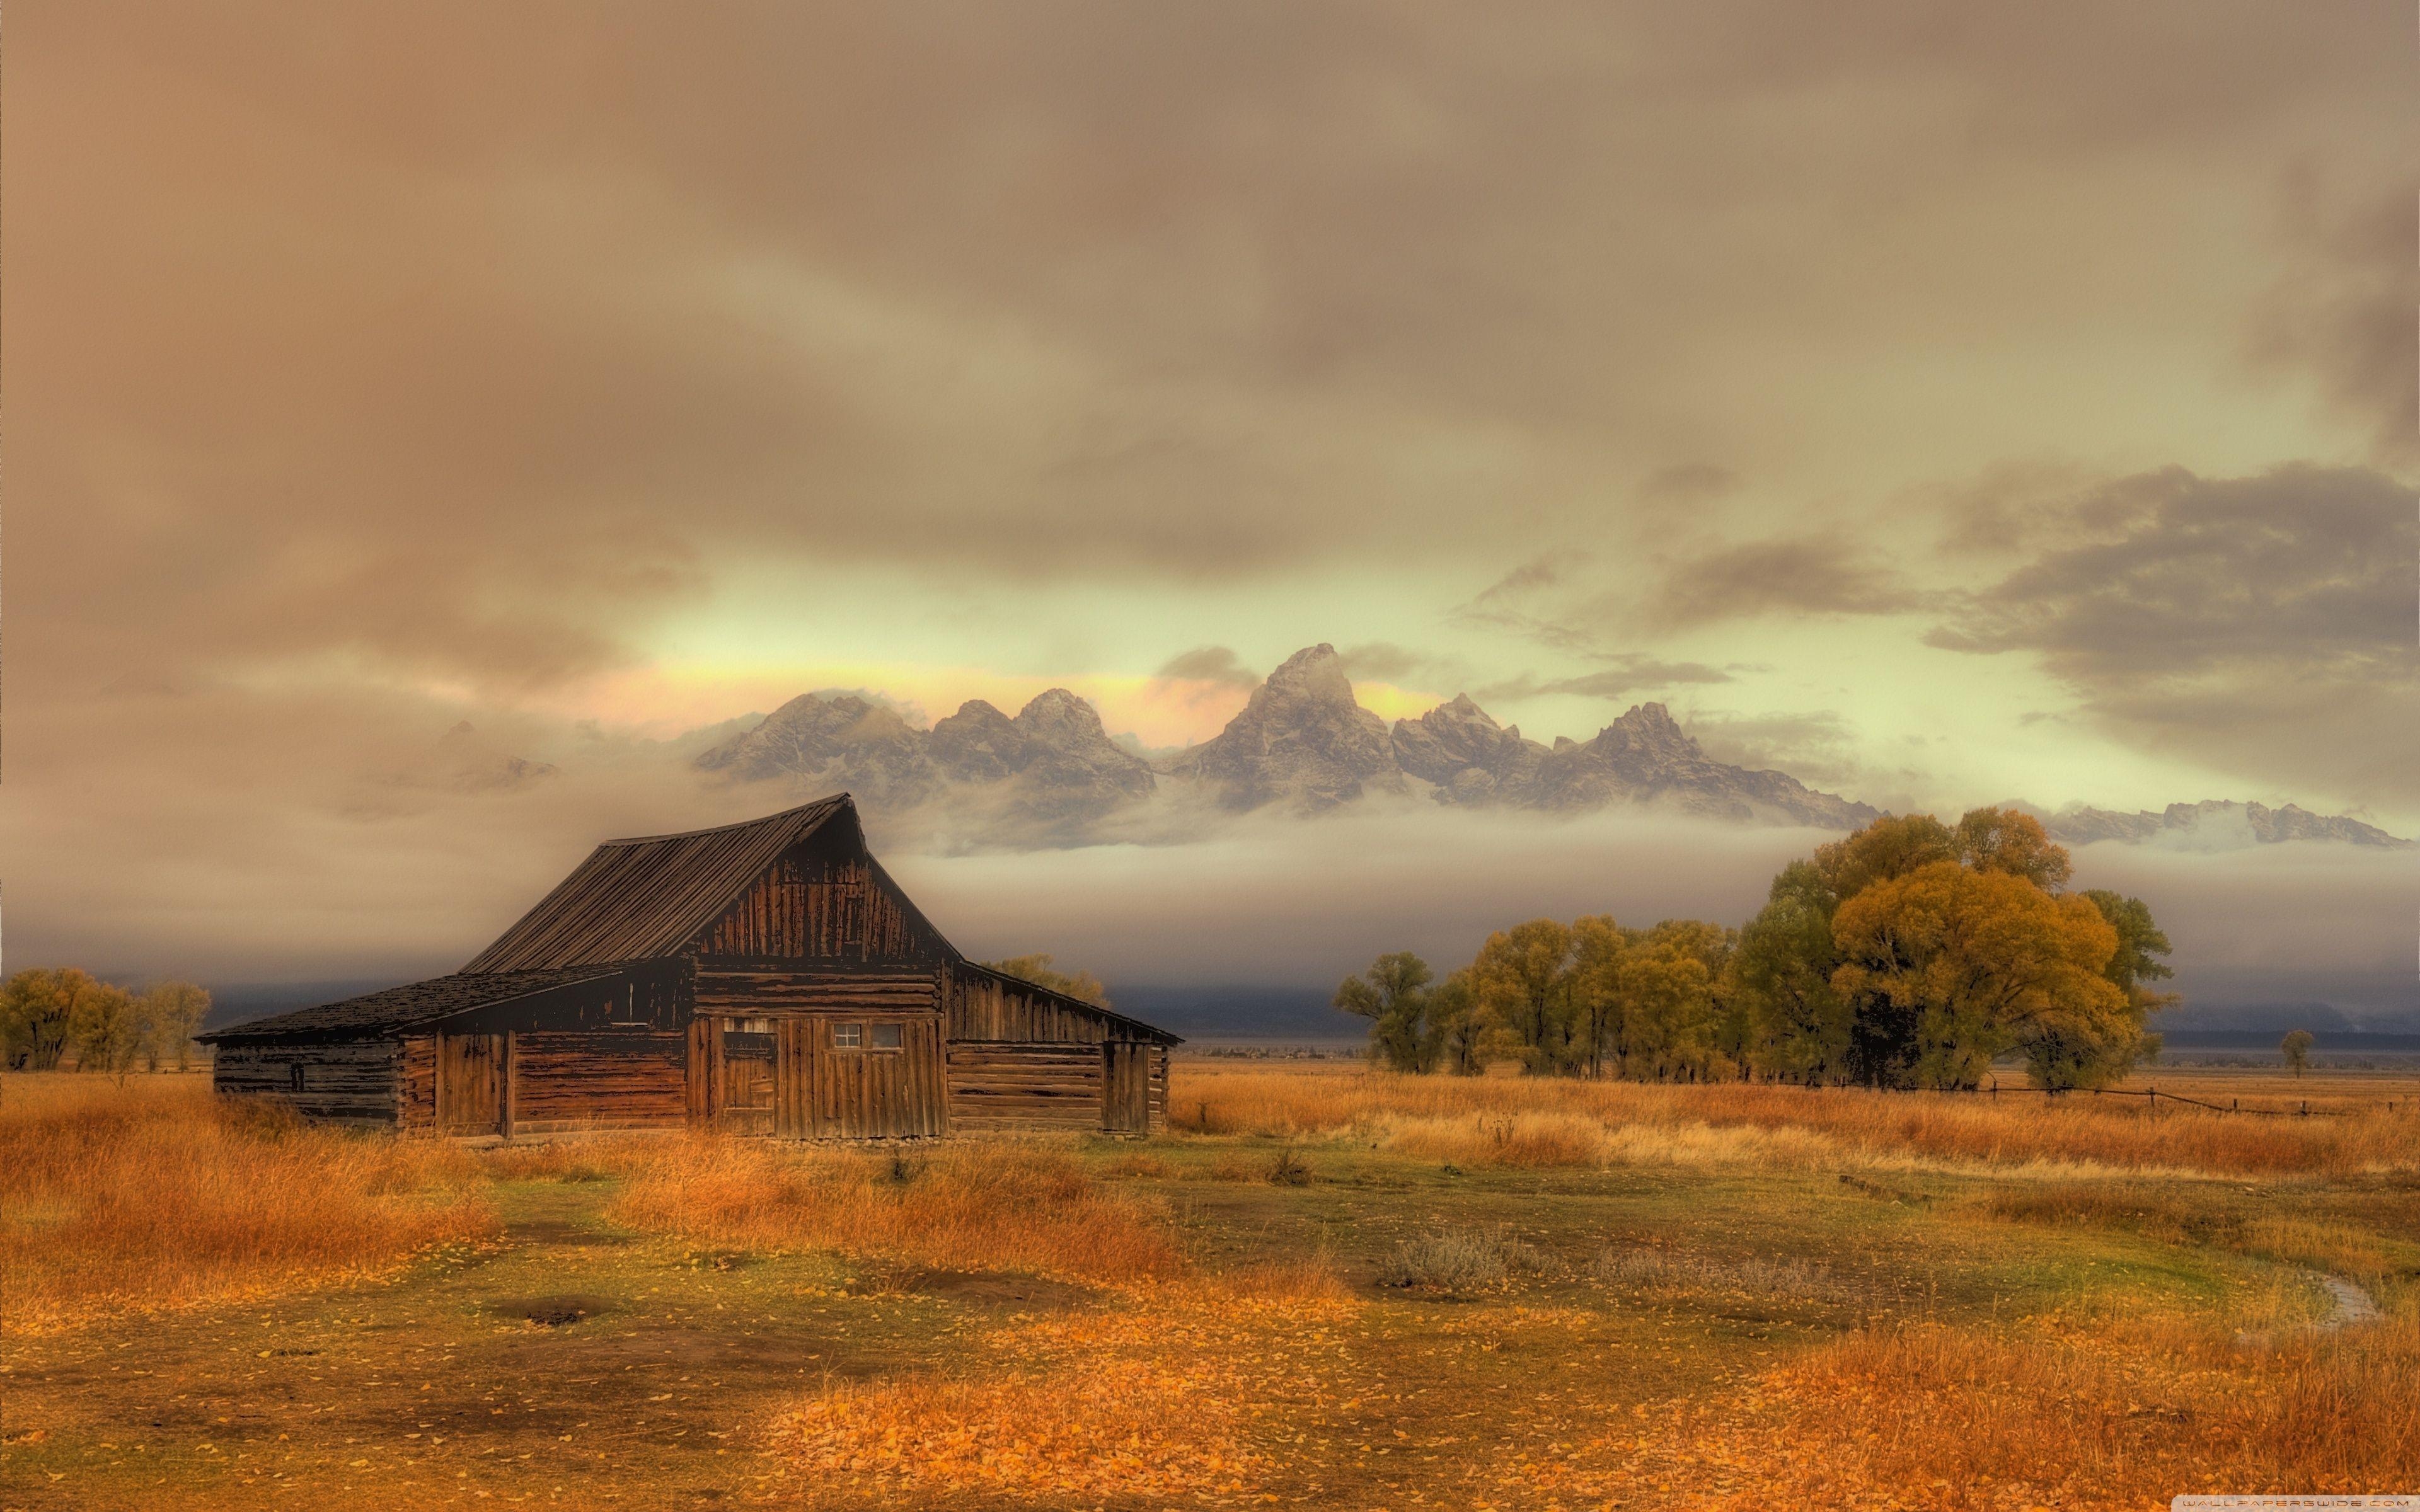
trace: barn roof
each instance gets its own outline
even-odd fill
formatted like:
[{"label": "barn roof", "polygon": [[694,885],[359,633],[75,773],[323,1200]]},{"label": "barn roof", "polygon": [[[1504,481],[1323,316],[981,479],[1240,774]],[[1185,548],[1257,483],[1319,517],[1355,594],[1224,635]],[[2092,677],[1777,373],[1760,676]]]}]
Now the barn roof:
[{"label": "barn roof", "polygon": [[474,974],[458,973],[246,1022],[197,1036],[202,1041],[315,1036],[378,1037],[474,1010],[619,974],[615,967],[591,965],[558,969]]},{"label": "barn roof", "polygon": [[662,957],[675,954],[716,918],[787,849],[842,813],[854,818],[854,804],[845,792],[761,819],[696,831],[604,841],[536,906],[462,968],[466,974],[550,969]]}]

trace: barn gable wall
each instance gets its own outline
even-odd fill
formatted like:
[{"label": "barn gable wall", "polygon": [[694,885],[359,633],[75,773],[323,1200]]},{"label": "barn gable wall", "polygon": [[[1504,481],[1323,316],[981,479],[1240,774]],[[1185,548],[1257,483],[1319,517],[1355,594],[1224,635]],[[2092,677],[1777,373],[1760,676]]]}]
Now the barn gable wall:
[{"label": "barn gable wall", "polygon": [[695,940],[699,957],[770,960],[939,963],[954,952],[868,854],[853,825],[833,825],[789,849]]}]

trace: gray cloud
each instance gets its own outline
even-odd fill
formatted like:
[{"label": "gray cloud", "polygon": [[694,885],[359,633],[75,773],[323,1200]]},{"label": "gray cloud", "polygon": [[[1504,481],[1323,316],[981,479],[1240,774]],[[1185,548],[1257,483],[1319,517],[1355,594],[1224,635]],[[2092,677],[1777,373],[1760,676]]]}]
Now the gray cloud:
[{"label": "gray cloud", "polygon": [[1637,692],[1689,686],[1727,683],[1734,680],[1730,671],[1696,662],[1667,662],[1637,654],[1611,657],[1613,664],[1598,671],[1542,680],[1528,675],[1489,684],[1473,692],[1480,701],[1499,700],[1514,702],[1536,697],[1557,695],[1620,700]]},{"label": "gray cloud", "polygon": [[1580,575],[1586,558],[1540,557],[1505,575],[1449,616],[1455,624],[1507,628],[1550,648],[1618,663],[1633,654],[1617,649],[1625,640],[1726,621],[1774,615],[1860,615],[1900,612],[1928,603],[1928,594],[1907,585],[1863,537],[1843,530],[1822,535],[1795,535],[1728,546],[1657,563],[1651,590],[1612,592]]},{"label": "gray cloud", "polygon": [[1681,563],[1666,573],[1650,612],[1652,621],[1666,627],[1680,627],[1723,620],[1770,614],[1870,614],[1894,612],[1918,606],[1924,596],[1878,562],[1869,543],[1827,535],[1761,541],[1728,548]]},{"label": "gray cloud", "polygon": [[2072,517],[2094,534],[2081,544],[2049,550],[1963,603],[1927,637],[1934,646],[1975,653],[2035,652],[2083,697],[2086,710],[2136,739],[2277,782],[2333,780],[2358,801],[2407,802],[2420,788],[2409,757],[2412,729],[2420,728],[2420,529],[2415,490],[2374,471],[2295,466],[2243,479],[2203,479],[2180,469],[2114,483]]},{"label": "gray cloud", "polygon": [[2420,587],[2414,565],[2420,541],[2413,515],[2420,494],[2384,475],[2359,470],[2291,467],[2246,479],[2203,479],[2180,469],[2113,484],[2085,512],[2097,515],[2102,539],[2047,553],[1970,599],[1929,639],[1936,645],[1969,651],[2039,650],[2062,671],[2084,681],[2196,672],[2247,661],[2279,661],[2304,671],[2412,671]]},{"label": "gray cloud", "polygon": [[2293,266],[2255,315],[2248,347],[2257,367],[2308,374],[2327,407],[2370,431],[2375,456],[2384,465],[2420,466],[2420,183],[2406,181],[2350,208],[2329,202],[2311,174],[2296,173],[2284,197],[2288,239],[2294,251]]},{"label": "gray cloud", "polygon": [[1226,646],[1211,645],[1198,648],[1171,658],[1161,667],[1156,674],[1160,679],[1202,681],[1244,687],[1255,686],[1260,680],[1260,675],[1243,665],[1233,650]]},{"label": "gray cloud", "polygon": [[[1856,390],[1802,363],[1749,404],[1711,338],[1800,354],[1847,341],[1922,353],[2022,332],[2036,307],[2010,301],[2009,258],[2054,306],[2106,295],[2052,282],[2026,247],[1969,240],[1975,208],[2041,193],[2149,261],[2199,250],[2111,182],[2206,175],[2223,148],[2273,174],[2274,124],[2325,116],[2326,139],[2372,140],[2408,115],[2408,16],[2393,6],[2332,7],[2325,24],[2267,6],[2055,5],[1950,18],[1900,3],[1703,5],[1664,14],[1546,4],[1478,28],[1458,8],[1420,3],[1365,15],[1275,5],[794,6],[688,12],[541,3],[509,9],[438,1],[405,11],[270,5],[32,7],[12,23],[6,360],[16,547],[64,562],[14,586],[12,609],[61,625],[68,654],[123,660],[165,629],[189,660],[342,654],[501,687],[540,686],[633,656],[657,620],[697,602],[718,560],[955,563],[1063,579],[1218,579],[1385,551],[1431,561],[1606,535],[1605,501],[1658,457],[1788,452],[1793,405]],[[1729,481],[1702,461],[1652,475],[1649,495],[1701,498]],[[1867,412],[1907,422],[1879,389]]]},{"label": "gray cloud", "polygon": [[1441,669],[1439,659],[1432,654],[1388,642],[1369,642],[1343,647],[1338,654],[1341,666],[1350,679],[1367,679],[1399,685]]}]

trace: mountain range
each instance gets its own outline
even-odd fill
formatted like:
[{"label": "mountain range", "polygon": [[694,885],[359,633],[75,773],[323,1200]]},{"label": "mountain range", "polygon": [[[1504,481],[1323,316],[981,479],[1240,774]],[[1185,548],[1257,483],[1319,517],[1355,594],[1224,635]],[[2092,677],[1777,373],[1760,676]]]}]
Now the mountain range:
[{"label": "mountain range", "polygon": [[2322,816],[2290,803],[2273,809],[2257,802],[2209,800],[2192,804],[2170,804],[2164,810],[2126,812],[2080,806],[2048,813],[2016,803],[2041,817],[2051,836],[2068,844],[2083,845],[2103,841],[2137,843],[2175,841],[2184,844],[2277,843],[2292,841],[2319,841],[2400,849],[2415,848],[2415,842],[2348,816]]},{"label": "mountain range", "polygon": [[[1638,703],[1587,740],[1540,743],[1496,720],[1466,694],[1392,726],[1358,703],[1334,647],[1324,643],[1299,652],[1269,674],[1216,737],[1151,761],[1110,739],[1092,703],[1062,687],[1042,692],[1013,717],[978,699],[923,731],[887,706],[852,695],[793,698],[754,727],[697,755],[696,768],[737,781],[782,781],[800,791],[846,789],[874,809],[907,809],[943,799],[985,815],[997,839],[1076,843],[1157,795],[1233,811],[1323,812],[1375,794],[1422,797],[1451,807],[1579,813],[1621,805],[1738,823],[1853,829],[1879,816],[1876,807],[1812,788],[1783,772],[1753,769],[1711,759],[1660,702]],[[2297,807],[2216,801],[2130,814],[2083,807],[2039,814],[2055,836],[2071,844],[2150,841],[2178,837],[2208,843],[2318,840],[2397,847],[2412,844],[2351,818],[2319,816]]]},{"label": "mountain range", "polygon": [[904,807],[972,793],[1000,801],[1014,819],[1064,831],[1078,829],[1163,791],[1185,795],[1234,812],[1273,807],[1315,813],[1373,794],[1427,795],[1442,804],[1575,812],[1625,803],[1735,821],[1854,827],[1877,816],[1873,807],[1813,790],[1781,772],[1753,770],[1711,760],[1659,702],[1637,705],[1588,741],[1542,745],[1496,721],[1466,695],[1392,727],[1358,703],[1332,645],[1304,649],[1268,675],[1218,736],[1152,763],[1111,741],[1092,704],[1063,688],[1043,692],[1012,717],[985,701],[970,701],[923,732],[889,708],[859,697],[804,695],[788,702],[755,727],[698,755],[697,768],[743,781],[782,779],[800,788],[845,788],[873,806]]}]

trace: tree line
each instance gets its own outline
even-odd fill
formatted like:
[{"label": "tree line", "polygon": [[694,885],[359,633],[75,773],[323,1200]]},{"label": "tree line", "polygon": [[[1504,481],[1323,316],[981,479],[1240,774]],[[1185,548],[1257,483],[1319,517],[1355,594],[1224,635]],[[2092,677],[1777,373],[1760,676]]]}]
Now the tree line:
[{"label": "tree line", "polygon": [[0,982],[0,1065],[11,1071],[52,1071],[71,1056],[79,1069],[122,1074],[140,1064],[154,1072],[168,1064],[182,1072],[192,1063],[194,1040],[211,1006],[210,994],[193,982],[157,981],[139,993],[96,979],[78,967],[24,969]]},{"label": "tree line", "polygon": [[2071,859],[2033,817],[2013,810],[1976,809],[1951,826],[1930,815],[1888,816],[1782,869],[1759,913],[1739,929],[1683,918],[1632,929],[1606,916],[1534,919],[1491,934],[1471,964],[1439,978],[1413,952],[1388,953],[1338,988],[1334,1006],[1372,1019],[1372,1057],[1397,1070],[1477,1074],[1491,1061],[1516,1060],[1533,1073],[1652,1080],[1766,1079],[1817,1085],[1959,1088],[1976,1088],[1998,1056],[2019,1053],[2035,1086],[2055,1090],[2108,1085],[2159,1050],[2148,1015],[2176,1001],[2149,985],[2169,976],[2170,945],[2142,900],[2102,890],[2069,891]]}]

